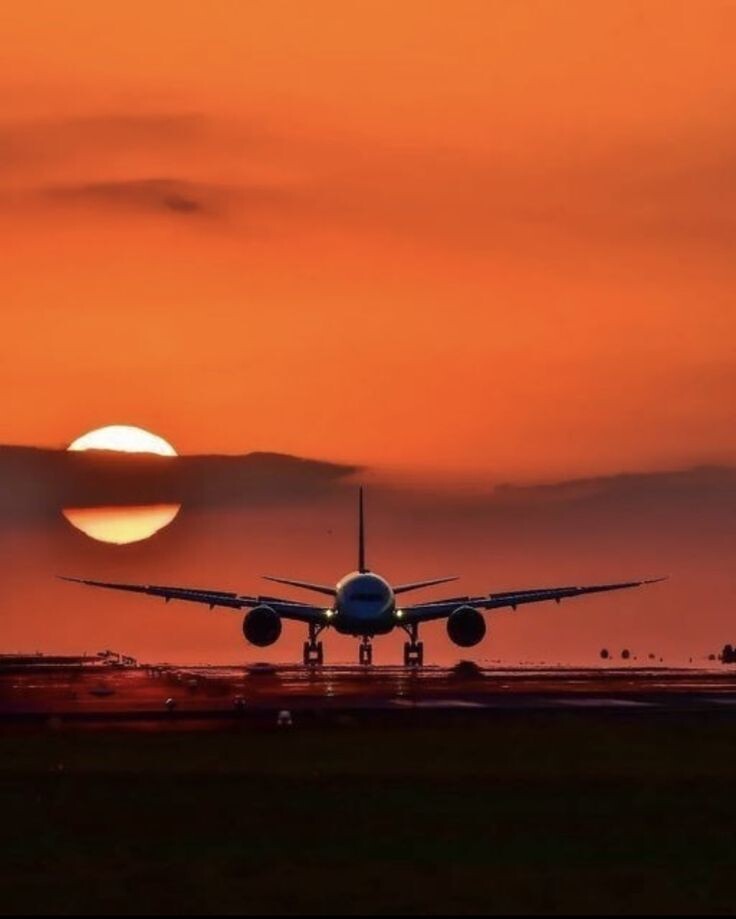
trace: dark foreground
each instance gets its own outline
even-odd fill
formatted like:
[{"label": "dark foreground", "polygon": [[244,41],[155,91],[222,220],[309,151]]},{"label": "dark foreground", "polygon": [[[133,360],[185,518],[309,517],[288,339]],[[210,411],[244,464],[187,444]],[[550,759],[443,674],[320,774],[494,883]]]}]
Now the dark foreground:
[{"label": "dark foreground", "polygon": [[407,711],[388,720],[344,715],[295,723],[290,729],[248,724],[222,731],[137,732],[15,727],[0,735],[0,888],[3,913],[245,914],[476,913],[733,913],[736,907],[736,719],[729,711],[637,711]]}]

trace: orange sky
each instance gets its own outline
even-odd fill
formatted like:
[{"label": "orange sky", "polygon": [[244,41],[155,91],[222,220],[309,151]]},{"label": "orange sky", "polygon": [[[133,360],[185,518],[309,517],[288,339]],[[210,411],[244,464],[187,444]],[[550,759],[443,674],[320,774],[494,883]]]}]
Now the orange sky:
[{"label": "orange sky", "polygon": [[736,8],[732,2],[401,2],[43,2],[2,4],[0,227],[2,323],[0,381],[6,396],[0,422],[0,442],[61,445],[91,427],[120,421],[142,425],[166,436],[180,452],[274,450],[393,468],[530,480],[736,458],[735,392],[736,182],[734,139]]},{"label": "orange sky", "polygon": [[[4,0],[0,7],[3,53],[0,59],[0,443],[63,445],[90,428],[123,422],[155,430],[183,453],[277,451],[375,467],[371,482],[370,564],[399,581],[456,572],[470,591],[672,574],[672,581],[641,591],[495,618],[481,658],[591,661],[603,644],[689,659],[733,641],[733,490],[696,469],[681,485],[657,474],[632,490],[616,473],[736,462],[736,134],[736,3],[667,0],[337,1],[64,2]],[[56,573],[259,591],[262,571],[333,581],[354,563],[353,502],[338,490],[326,501],[292,507],[185,508],[173,524],[150,541],[121,549],[92,542],[60,517],[0,519],[3,649],[77,650],[106,644],[148,659],[250,659],[263,653],[243,645],[238,617],[98,595],[53,580]],[[498,482],[560,481],[598,475],[595,501],[554,488],[555,501],[507,506],[489,492]],[[373,483],[388,471],[405,483],[430,475],[454,488],[393,499]],[[288,626],[273,659],[298,659],[304,629]],[[433,660],[457,659],[439,624],[426,630]],[[335,640],[329,659],[355,659],[354,642]],[[484,483],[476,504],[456,484],[470,478]],[[394,635],[377,659],[398,659],[401,636]]]}]

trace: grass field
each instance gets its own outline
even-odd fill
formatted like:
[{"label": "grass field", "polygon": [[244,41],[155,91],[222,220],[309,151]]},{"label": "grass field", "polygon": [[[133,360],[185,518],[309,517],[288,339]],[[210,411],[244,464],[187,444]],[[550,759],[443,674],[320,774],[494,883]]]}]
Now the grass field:
[{"label": "grass field", "polygon": [[0,888],[2,913],[244,914],[487,913],[731,913],[736,911],[736,718],[715,714],[521,713],[435,715],[430,724],[405,720],[383,725],[355,723],[204,733],[17,732],[0,735]]}]

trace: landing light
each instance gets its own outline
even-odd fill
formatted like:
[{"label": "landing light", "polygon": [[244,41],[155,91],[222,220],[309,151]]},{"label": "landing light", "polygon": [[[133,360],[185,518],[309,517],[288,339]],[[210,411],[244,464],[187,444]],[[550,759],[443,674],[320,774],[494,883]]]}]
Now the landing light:
[{"label": "landing light", "polygon": [[326,609],[324,612],[326,618],[330,619],[331,618],[335,615],[335,611],[332,609]]},{"label": "landing light", "polygon": [[401,619],[404,615],[404,611],[400,609],[399,609],[397,610],[396,611],[396,618]]}]

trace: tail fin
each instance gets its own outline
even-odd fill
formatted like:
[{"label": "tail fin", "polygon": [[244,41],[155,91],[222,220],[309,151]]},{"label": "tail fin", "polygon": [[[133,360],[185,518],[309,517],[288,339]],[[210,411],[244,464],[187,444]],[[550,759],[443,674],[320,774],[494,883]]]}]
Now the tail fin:
[{"label": "tail fin", "polygon": [[365,544],[364,521],[363,494],[363,486],[359,487],[359,522],[358,545],[358,571],[362,573],[368,571],[365,562]]}]

